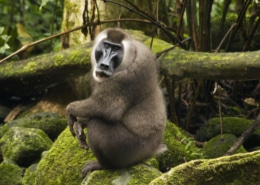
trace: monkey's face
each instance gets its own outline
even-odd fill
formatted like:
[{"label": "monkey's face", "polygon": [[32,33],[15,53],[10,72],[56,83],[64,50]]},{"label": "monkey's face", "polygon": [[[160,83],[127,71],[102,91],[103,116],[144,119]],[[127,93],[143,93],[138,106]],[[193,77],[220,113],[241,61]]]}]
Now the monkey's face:
[{"label": "monkey's face", "polygon": [[123,48],[121,44],[114,42],[112,42],[106,39],[104,39],[98,44],[95,50],[95,56],[96,64],[93,72],[93,76],[96,81],[101,82],[107,78],[108,78],[113,75],[113,73],[117,68],[120,64],[122,60],[123,56]]}]

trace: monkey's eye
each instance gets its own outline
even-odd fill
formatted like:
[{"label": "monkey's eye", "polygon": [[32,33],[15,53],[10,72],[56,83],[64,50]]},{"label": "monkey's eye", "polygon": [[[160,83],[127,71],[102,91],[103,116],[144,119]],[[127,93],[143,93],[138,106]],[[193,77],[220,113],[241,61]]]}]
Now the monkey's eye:
[{"label": "monkey's eye", "polygon": [[117,51],[121,48],[119,46],[115,46],[115,44],[112,48],[113,51]]},{"label": "monkey's eye", "polygon": [[107,49],[111,46],[107,43],[104,43],[104,48]]}]

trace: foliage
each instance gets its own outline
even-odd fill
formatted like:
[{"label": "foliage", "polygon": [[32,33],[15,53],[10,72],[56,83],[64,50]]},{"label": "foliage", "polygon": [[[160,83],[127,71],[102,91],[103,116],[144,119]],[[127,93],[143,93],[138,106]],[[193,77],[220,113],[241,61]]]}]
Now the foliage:
[{"label": "foliage", "polygon": [[[24,45],[28,44],[30,42],[41,39],[54,33],[59,31],[61,26],[62,16],[63,0],[42,0],[41,5],[38,1],[30,0],[19,1],[11,0],[0,0],[0,17],[1,15],[0,24],[1,25],[0,32],[0,59],[7,55],[15,51]],[[33,54],[33,55],[38,53],[49,52],[55,48],[60,41],[56,39],[50,42],[42,44],[30,49],[30,50],[19,55],[20,58],[26,58],[29,54]],[[3,32],[2,27],[5,27],[4,31]]]},{"label": "foliage", "polygon": [[4,27],[0,27],[0,54],[1,54],[5,53],[9,48],[10,50],[10,46],[8,45],[8,41],[10,38],[10,36],[6,35],[4,32]]}]

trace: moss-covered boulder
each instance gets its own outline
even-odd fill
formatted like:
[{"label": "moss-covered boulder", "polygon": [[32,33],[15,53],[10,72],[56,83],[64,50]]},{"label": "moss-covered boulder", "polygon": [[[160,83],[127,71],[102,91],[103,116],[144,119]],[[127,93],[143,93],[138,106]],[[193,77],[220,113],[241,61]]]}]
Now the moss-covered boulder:
[{"label": "moss-covered boulder", "polygon": [[256,151],[256,152],[237,154],[231,156],[227,156],[214,159],[208,159],[194,160],[180,165],[171,169],[170,171],[155,179],[149,184],[152,185],[213,185],[227,184],[240,185],[253,185],[260,184],[260,151]]},{"label": "moss-covered boulder", "polygon": [[10,159],[15,162],[20,166],[28,166],[34,162],[35,160],[39,160],[42,152],[49,149],[51,147],[52,143],[51,139],[48,137],[46,133],[39,129],[30,128],[16,127],[11,127],[0,140],[0,145],[2,153],[4,159]]},{"label": "moss-covered boulder", "polygon": [[[232,117],[224,117],[223,119],[222,117],[223,127],[223,132],[225,133],[232,134],[238,137],[253,123],[253,120],[249,120],[244,118]],[[212,118],[203,126],[201,128],[198,134],[198,139],[202,141],[208,140],[220,134],[220,119],[218,118]],[[260,146],[260,127],[257,127],[254,133],[249,137],[244,146],[247,148],[250,148],[256,146]]]},{"label": "moss-covered boulder", "polygon": [[[202,151],[204,155],[205,158],[214,158],[222,156],[226,154],[226,153],[230,148],[236,142],[237,138],[237,137],[231,134],[225,134],[222,136],[223,135],[219,135],[213,138],[207,142],[206,143],[203,148]],[[242,145],[236,152],[237,153],[245,153],[246,151]]]},{"label": "moss-covered boulder", "polygon": [[36,174],[35,172],[38,164],[33,164],[27,168],[24,175],[23,181],[23,185],[37,185],[36,180]]},{"label": "moss-covered boulder", "polygon": [[22,185],[22,181],[23,169],[20,167],[14,164],[8,160],[6,160],[0,164],[0,184],[3,185]]},{"label": "moss-covered boulder", "polygon": [[10,128],[14,126],[17,127],[36,128],[43,130],[44,132],[48,134],[49,137],[53,140],[66,128],[67,124],[67,122],[65,118],[58,115],[58,114],[50,112],[42,112],[44,113],[40,113],[36,114],[26,117],[11,121],[5,124],[1,127],[0,128],[0,137],[3,136],[6,131]]},{"label": "moss-covered boulder", "polygon": [[167,145],[168,149],[169,150],[165,152],[157,157],[161,171],[166,171],[173,167],[190,160],[194,159],[198,159],[202,157],[202,154],[201,149],[196,147],[194,138],[190,137],[186,132],[179,128],[174,124],[170,122],[167,122],[166,127],[163,138],[163,142]]},{"label": "moss-covered boulder", "polygon": [[[39,163],[37,167],[34,175],[28,172],[29,177],[29,173],[32,179],[28,178],[26,173],[24,178],[27,178],[27,182],[34,182],[38,185],[46,185],[44,184],[53,185],[64,184],[77,185],[81,183],[81,170],[86,161],[95,160],[91,150],[87,151],[80,148],[77,139],[72,136],[68,129],[65,129],[57,139],[49,151],[44,156]],[[169,150],[157,158],[159,160],[160,168],[165,170],[184,162],[185,160],[189,160],[201,157],[200,149],[195,147],[194,140],[186,135],[184,131],[181,130],[172,123],[167,123],[167,128],[164,135],[164,143],[168,145]],[[124,171],[116,171],[104,170],[91,173],[85,178],[84,183],[89,184],[98,183],[101,178],[103,185],[107,182],[118,182],[127,177],[130,176],[128,185],[134,182],[146,184],[161,173],[154,167],[158,166],[154,163],[154,159],[150,160],[145,162],[149,164],[150,162],[153,166],[141,164],[132,167]]]},{"label": "moss-covered boulder", "polygon": [[94,185],[92,184],[99,185],[109,184],[126,185],[145,185],[149,184],[152,180],[161,175],[162,173],[155,168],[145,164],[138,164],[127,169],[121,170],[117,170],[111,171],[113,170],[107,170],[95,171],[91,173],[88,174],[82,182],[81,185]]},{"label": "moss-covered boulder", "polygon": [[[43,156],[36,169],[35,174],[35,179],[32,174],[32,180],[28,179],[25,173],[25,178],[27,178],[27,182],[35,182],[35,185],[66,185],[64,184],[73,185],[78,185],[82,182],[81,171],[83,166],[87,160],[94,160],[94,156],[90,150],[86,151],[80,147],[77,139],[72,136],[68,128],[62,132],[54,143],[49,151]],[[23,184],[27,185],[27,183]]]}]

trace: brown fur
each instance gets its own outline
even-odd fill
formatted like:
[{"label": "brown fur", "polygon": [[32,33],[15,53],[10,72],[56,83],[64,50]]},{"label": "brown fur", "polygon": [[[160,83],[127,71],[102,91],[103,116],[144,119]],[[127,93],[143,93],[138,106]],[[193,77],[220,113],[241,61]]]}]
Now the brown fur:
[{"label": "brown fur", "polygon": [[[129,38],[123,41],[128,49],[124,51],[124,58],[120,66],[114,72],[112,76],[101,82],[93,82],[91,97],[85,100],[73,102],[67,106],[67,110],[69,117],[69,124],[71,124],[79,118],[88,118],[88,142],[99,163],[98,162],[86,164],[83,170],[84,175],[88,171],[105,168],[123,168],[135,164],[151,157],[164,147],[162,143],[162,135],[165,127],[166,117],[165,107],[162,93],[158,83],[157,67],[155,58],[149,49],[141,43],[131,39],[122,31],[118,29],[114,29],[113,34],[119,33],[121,39]],[[94,69],[95,60],[92,56],[92,63]],[[106,34],[106,30],[100,34]]]}]

